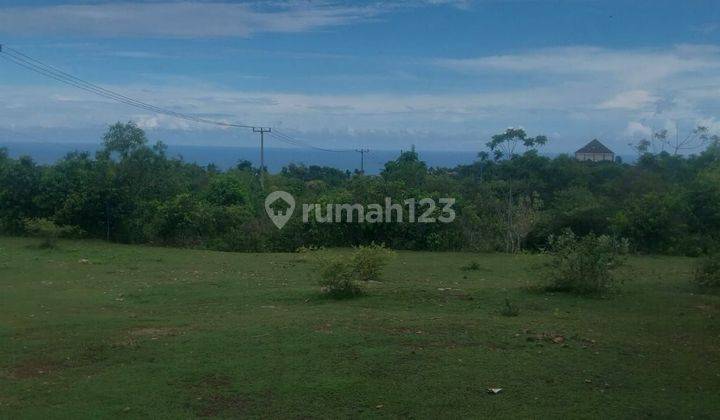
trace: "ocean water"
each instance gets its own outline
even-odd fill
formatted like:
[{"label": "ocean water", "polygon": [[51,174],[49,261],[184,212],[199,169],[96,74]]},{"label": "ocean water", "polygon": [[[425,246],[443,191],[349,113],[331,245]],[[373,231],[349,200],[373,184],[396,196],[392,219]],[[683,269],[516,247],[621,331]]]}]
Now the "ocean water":
[{"label": "ocean water", "polygon": [[[356,152],[326,152],[309,149],[281,148],[265,148],[265,162],[269,172],[278,172],[289,163],[326,166],[353,171],[360,168],[360,154]],[[193,162],[204,166],[212,163],[222,169],[228,169],[242,160],[248,160],[255,166],[259,166],[259,149],[247,147],[169,145],[166,153],[171,157],[180,157],[187,162]],[[11,157],[30,156],[39,164],[48,164],[53,163],[72,151],[87,151],[94,154],[102,145],[91,143],[52,143],[30,142],[0,142],[0,147],[6,147]],[[467,151],[428,151],[418,150],[419,157],[431,167],[442,167],[451,168],[461,164],[470,164],[476,160],[477,152]],[[369,174],[379,174],[385,163],[398,157],[400,150],[374,150],[365,155],[365,171]],[[620,155],[624,163],[634,163],[638,157],[631,155]],[[547,153],[551,157],[557,156],[557,153]]]},{"label": "ocean water", "polygon": [[[290,163],[310,165],[318,165],[353,171],[360,168],[360,154],[356,152],[326,152],[309,149],[265,148],[265,163],[269,171],[277,172]],[[239,147],[173,145],[168,145],[167,155],[173,157],[182,157],[183,161],[206,165],[212,163],[223,169],[231,168],[241,160],[247,160],[259,167],[259,148]],[[31,156],[37,163],[46,164],[53,163],[72,151],[86,151],[94,154],[101,146],[100,144],[84,143],[50,143],[28,142],[0,142],[0,147],[7,147],[10,157]],[[419,151],[419,157],[432,167],[454,167],[460,164],[469,164],[475,160],[477,153],[461,151]],[[379,150],[365,154],[365,171],[369,174],[378,174],[386,162],[396,158],[401,151]]]}]

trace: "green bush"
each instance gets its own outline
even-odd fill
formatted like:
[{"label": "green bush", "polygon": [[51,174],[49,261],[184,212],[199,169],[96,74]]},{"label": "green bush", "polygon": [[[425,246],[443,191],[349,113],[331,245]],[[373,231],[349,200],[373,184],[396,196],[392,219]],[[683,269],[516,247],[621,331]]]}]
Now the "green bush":
[{"label": "green bush", "polygon": [[393,255],[392,251],[388,249],[383,245],[373,244],[366,246],[360,246],[356,248],[351,260],[351,265],[354,276],[357,280],[364,281],[375,281],[379,280],[382,269]]},{"label": "green bush", "polygon": [[474,261],[462,266],[461,265],[461,270],[466,271],[476,271],[480,270],[481,267],[479,263],[475,261]]},{"label": "green bush", "polygon": [[511,303],[509,299],[505,297],[504,303],[500,311],[500,314],[507,317],[515,317],[519,315],[519,308]]},{"label": "green bush", "polygon": [[319,247],[312,245],[307,246],[303,245],[297,248],[296,248],[295,252],[301,254],[308,254],[313,252],[322,250],[324,249],[323,247]]},{"label": "green bush", "polygon": [[356,247],[351,257],[321,254],[319,258],[320,268],[321,286],[324,293],[333,298],[351,298],[364,294],[364,283],[371,281],[377,281],[380,277],[382,269],[393,254],[383,245],[370,244],[372,245]]},{"label": "green bush", "polygon": [[354,277],[353,273],[353,269],[350,263],[339,258],[329,259],[324,261],[320,271],[321,280],[320,284],[322,292],[333,298],[338,299],[351,298],[359,296],[364,293],[364,289]]},{"label": "green bush", "polygon": [[703,289],[720,287],[720,253],[701,257],[698,261],[694,273],[693,280],[696,285]]},{"label": "green bush", "polygon": [[31,219],[26,219],[24,222],[26,232],[31,236],[42,239],[39,245],[40,248],[55,248],[57,245],[58,238],[65,236],[80,236],[80,232],[79,228],[70,226],[58,226],[51,220],[44,218],[35,218]]},{"label": "green bush", "polygon": [[627,239],[619,239],[604,235],[598,236],[592,233],[582,237],[578,237],[570,230],[566,230],[562,235],[551,235],[548,240],[550,246],[545,250],[551,257],[550,262],[545,266],[544,275],[549,285],[547,290],[569,292],[579,294],[601,294],[609,291],[618,285],[618,281],[613,274],[614,269],[620,266],[625,261],[623,255],[627,253],[629,247]]}]

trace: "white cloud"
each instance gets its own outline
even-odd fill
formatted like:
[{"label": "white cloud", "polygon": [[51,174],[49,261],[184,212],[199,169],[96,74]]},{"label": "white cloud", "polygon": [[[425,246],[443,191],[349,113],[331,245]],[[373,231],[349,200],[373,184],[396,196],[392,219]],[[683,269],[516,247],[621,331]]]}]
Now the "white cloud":
[{"label": "white cloud", "polygon": [[[355,146],[359,139],[369,147],[381,149],[400,147],[405,148],[414,143],[424,149],[480,149],[490,135],[509,125],[523,124],[532,133],[549,133],[555,131],[566,114],[565,106],[580,108],[584,105],[565,98],[572,87],[565,91],[544,89],[458,94],[310,94],[238,91],[198,84],[186,84],[159,88],[145,85],[123,86],[103,86],[148,103],[210,119],[275,127],[317,144],[338,147]],[[82,127],[100,132],[107,123],[132,120],[150,131],[175,130],[173,135],[161,134],[161,140],[171,143],[194,137],[197,143],[225,141],[232,135],[241,144],[257,140],[246,130],[222,130],[215,126],[195,123],[138,110],[62,86],[0,86],[8,103],[16,105],[13,109],[4,109],[0,116],[0,125],[30,130],[40,127],[60,133],[68,129]],[[571,131],[565,123],[562,129]]]},{"label": "white cloud", "polygon": [[[675,126],[692,127],[699,121],[711,121],[720,105],[720,48],[708,45],[681,45],[657,50],[612,50],[592,47],[552,48],[509,55],[482,57],[466,60],[440,60],[435,62],[452,71],[433,77],[454,78],[457,70],[478,76],[470,79],[465,93],[346,93],[341,89],[332,94],[271,92],[235,90],[208,84],[203,80],[143,77],[144,84],[111,86],[106,87],[155,105],[208,118],[271,126],[329,141],[344,138],[345,146],[354,145],[359,137],[376,138],[380,147],[386,147],[381,138],[405,139],[427,148],[430,143],[437,148],[480,147],[483,139],[509,125],[525,125],[531,133],[553,133],[550,149],[568,150],[561,145],[572,142],[573,147],[593,137],[599,138],[620,153],[630,139],[649,136],[653,128]],[[208,137],[218,128],[146,113],[61,86],[0,86],[4,96],[0,106],[0,126],[13,124],[22,127],[92,127],[130,118],[151,130],[173,129]],[[497,85],[478,82],[490,72]],[[533,84],[520,88],[516,82],[519,77]]]},{"label": "white cloud", "polygon": [[640,122],[636,121],[630,121],[627,125],[623,133],[625,137],[633,139],[640,138],[649,138],[652,133],[652,129],[648,126]]},{"label": "white cloud", "polygon": [[183,131],[192,130],[193,128],[190,122],[166,115],[158,114],[146,115],[148,114],[138,114],[129,117],[129,119],[135,122],[140,128],[149,130],[158,129],[183,130]]},{"label": "white cloud", "polygon": [[650,105],[655,105],[659,98],[644,90],[633,90],[619,93],[610,99],[603,102],[597,107],[600,109],[616,109],[614,108],[636,110],[647,108]]},{"label": "white cloud", "polygon": [[121,37],[245,37],[260,32],[299,32],[355,23],[376,15],[381,10],[370,6],[356,6],[292,3],[272,9],[260,9],[258,5],[226,3],[207,3],[198,1],[174,3],[125,3],[20,7],[8,7],[0,9],[0,33],[16,35],[67,35]]},{"label": "white cloud", "polygon": [[548,48],[521,53],[462,59],[444,59],[436,60],[436,64],[447,69],[474,74],[493,72],[533,73],[543,75],[556,75],[575,78],[592,79],[601,76],[639,86],[649,84],[681,73],[720,69],[720,52],[717,46],[699,45],[680,45],[667,49],[643,50],[616,50],[604,48],[585,46]]},{"label": "white cloud", "polygon": [[462,10],[466,10],[470,9],[473,3],[473,0],[424,0],[424,4],[425,3],[432,5],[448,5],[456,8]]},{"label": "white cloud", "polygon": [[[368,138],[368,147],[383,148],[414,143],[423,148],[481,148],[488,136],[510,125],[523,125],[532,133],[553,133],[549,150],[565,151],[592,137],[600,137],[613,149],[620,152],[627,147],[627,140],[650,136],[651,129],[665,126],[674,119],[681,118],[689,126],[711,114],[696,110],[694,100],[683,97],[673,102],[672,108],[658,115],[649,109],[656,96],[646,91],[622,91],[609,99],[605,89],[577,83],[522,89],[502,89],[480,93],[432,94],[307,94],[274,92],[240,91],[185,80],[182,84],[159,87],[144,85],[104,86],[149,103],[181,112],[216,120],[272,126],[308,139],[345,147],[356,144],[358,138]],[[59,128],[90,127],[100,131],[104,125],[117,121],[133,120],[148,130],[171,130],[186,132],[185,138],[195,138],[200,143],[234,135],[243,136],[244,130],[222,130],[215,126],[195,123],[142,111],[63,86],[1,86],[4,101],[0,106],[0,126]],[[162,140],[173,143],[173,136],[163,136]],[[246,141],[253,141],[248,133]]]},{"label": "white cloud", "polygon": [[686,126],[690,127],[714,114],[720,105],[720,47],[715,45],[695,45],[681,44],[665,48],[643,49],[614,49],[586,46],[546,48],[510,54],[460,59],[442,59],[434,61],[437,66],[481,79],[486,76],[513,78],[531,78],[536,89],[550,91],[558,103],[558,109],[567,109],[567,121],[584,121],[589,127],[601,120],[608,128],[603,136],[627,138],[650,135],[651,127]]}]

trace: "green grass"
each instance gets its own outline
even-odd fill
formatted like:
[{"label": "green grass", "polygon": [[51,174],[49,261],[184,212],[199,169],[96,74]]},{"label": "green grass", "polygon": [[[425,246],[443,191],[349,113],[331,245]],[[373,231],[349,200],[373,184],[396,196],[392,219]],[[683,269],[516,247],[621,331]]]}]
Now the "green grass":
[{"label": "green grass", "polygon": [[[619,274],[627,281],[619,294],[603,299],[531,292],[524,287],[534,282],[532,267],[542,257],[522,255],[400,252],[384,272],[385,281],[371,285],[368,296],[339,302],[319,296],[315,267],[301,254],[241,254],[116,245],[86,241],[61,241],[59,250],[32,249],[32,239],[0,238],[0,418],[142,417],[189,418],[198,416],[286,418],[391,417],[428,418],[490,417],[639,417],[710,418],[720,411],[720,296],[697,293],[689,283],[692,259],[638,256]],[[501,315],[506,296],[520,312],[513,318]],[[460,269],[475,260],[481,266],[477,271]],[[504,388],[499,395],[488,395],[487,387]]]}]

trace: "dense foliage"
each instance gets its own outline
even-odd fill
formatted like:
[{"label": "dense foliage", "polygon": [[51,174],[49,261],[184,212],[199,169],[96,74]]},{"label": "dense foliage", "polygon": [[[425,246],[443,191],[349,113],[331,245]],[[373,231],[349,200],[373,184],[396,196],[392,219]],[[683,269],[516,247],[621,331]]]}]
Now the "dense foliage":
[{"label": "dense foliage", "polygon": [[[494,137],[487,146],[495,150],[495,160],[481,152],[476,163],[450,168],[428,168],[411,149],[386,165],[379,177],[354,174],[327,167],[289,165],[277,174],[261,174],[246,161],[224,172],[211,165],[204,167],[169,157],[162,142],[150,147],[143,131],[130,123],[112,125],[104,139],[104,148],[94,156],[87,153],[72,153],[53,165],[39,165],[27,157],[12,159],[0,148],[0,231],[7,234],[26,234],[24,220],[44,218],[60,226],[77,226],[89,236],[127,243],[146,243],[240,251],[293,250],[301,246],[343,246],[380,243],[399,249],[452,250],[504,250],[512,252],[545,246],[548,235],[570,228],[578,235],[593,233],[627,237],[636,251],[696,255],[716,249],[720,241],[720,147],[715,140],[704,152],[691,157],[645,152],[634,165],[606,162],[579,162],[566,155],[550,158],[538,154],[534,148],[548,141],[543,136],[529,137],[516,128]],[[400,204],[406,199],[453,197],[457,216],[453,223],[320,223],[313,217],[304,224],[298,210],[283,229],[278,231],[265,214],[264,201],[268,191],[285,190],[294,196],[299,210],[303,203],[384,203],[386,196]],[[521,154],[515,150],[515,144],[526,149]],[[424,210],[416,203],[418,215]]]}]

